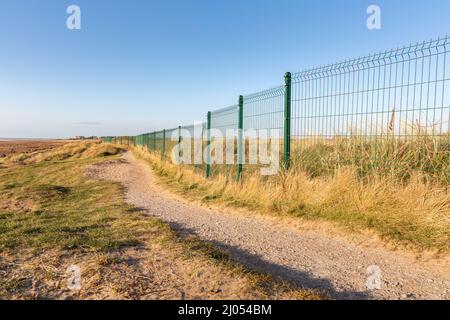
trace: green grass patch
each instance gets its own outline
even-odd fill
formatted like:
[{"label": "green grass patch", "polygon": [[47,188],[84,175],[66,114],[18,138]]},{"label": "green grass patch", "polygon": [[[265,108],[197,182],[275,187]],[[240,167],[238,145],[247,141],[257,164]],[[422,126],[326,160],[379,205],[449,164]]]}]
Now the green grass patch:
[{"label": "green grass patch", "polygon": [[[20,165],[4,169],[0,173],[0,194],[3,199],[14,199],[14,201],[31,201],[34,209],[27,211],[0,211],[0,250],[35,249],[35,250],[57,248],[69,250],[79,249],[100,250],[110,250],[128,246],[137,246],[146,232],[156,227],[154,222],[137,213],[130,214],[134,209],[123,202],[120,186],[111,182],[90,180],[84,177],[85,167],[104,160],[104,157],[115,153],[109,145],[106,151],[101,151],[86,159],[72,159],[68,157],[65,161],[58,156],[58,160],[41,162],[24,166]],[[82,152],[87,152],[83,147]]]}]

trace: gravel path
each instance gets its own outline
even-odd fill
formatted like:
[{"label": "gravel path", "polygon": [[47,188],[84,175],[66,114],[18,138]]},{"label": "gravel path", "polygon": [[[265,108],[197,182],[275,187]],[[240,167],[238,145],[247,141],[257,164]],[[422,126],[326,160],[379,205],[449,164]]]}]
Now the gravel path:
[{"label": "gravel path", "polygon": [[[168,222],[176,229],[182,232],[195,234],[202,239],[213,243],[221,249],[229,253],[232,258],[251,268],[271,274],[299,285],[324,291],[335,299],[450,299],[450,278],[447,272],[430,271],[413,259],[387,250],[361,247],[344,240],[311,231],[298,230],[286,224],[277,223],[258,215],[251,216],[232,212],[223,212],[187,202],[163,189],[156,183],[157,179],[145,163],[135,159],[131,153],[127,152],[120,161],[109,162],[89,168],[90,176],[121,182],[126,188],[126,201]],[[376,287],[379,283],[379,289],[368,290],[367,281]],[[374,275],[377,269],[381,271],[380,283]]]}]

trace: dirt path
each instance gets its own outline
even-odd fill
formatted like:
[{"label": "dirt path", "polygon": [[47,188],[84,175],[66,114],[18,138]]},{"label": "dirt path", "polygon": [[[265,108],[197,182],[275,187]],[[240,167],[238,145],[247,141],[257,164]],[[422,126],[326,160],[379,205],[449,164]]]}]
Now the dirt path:
[{"label": "dirt path", "polygon": [[[120,182],[126,187],[126,198],[128,202],[144,210],[149,214],[159,217],[168,222],[180,232],[192,233],[228,252],[232,258],[254,269],[266,272],[299,285],[326,291],[332,298],[343,299],[450,299],[450,276],[425,269],[422,265],[413,259],[382,249],[363,248],[340,239],[310,231],[302,231],[279,223],[275,224],[259,215],[249,216],[231,212],[221,212],[190,203],[164,190],[156,184],[157,178],[145,163],[135,159],[128,151],[121,161],[105,164],[95,168],[99,177]],[[377,286],[376,278],[369,276],[379,269],[381,273],[380,289],[368,290],[367,281]]]}]

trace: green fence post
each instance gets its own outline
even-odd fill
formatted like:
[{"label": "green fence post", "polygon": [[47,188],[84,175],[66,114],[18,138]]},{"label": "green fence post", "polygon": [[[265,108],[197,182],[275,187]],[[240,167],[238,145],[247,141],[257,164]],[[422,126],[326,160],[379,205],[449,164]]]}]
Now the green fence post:
[{"label": "green fence post", "polygon": [[292,80],[290,71],[285,74],[285,95],[284,118],[284,164],[287,171],[290,167],[291,161],[291,84]]},{"label": "green fence post", "polygon": [[178,141],[179,151],[178,149],[179,162],[181,165],[182,155],[182,149],[181,142],[182,144],[181,129],[183,127],[179,126],[178,129]]},{"label": "green fence post", "polygon": [[153,151],[157,152],[156,151],[156,132],[153,132],[152,137],[153,135]]},{"label": "green fence post", "polygon": [[166,131],[167,130],[163,129],[162,147],[162,153],[161,158],[163,159],[165,156],[165,150],[166,144],[165,146],[166,138]]},{"label": "green fence post", "polygon": [[210,171],[211,153],[211,149],[210,151],[211,145],[211,112],[208,112],[207,115],[207,142],[206,147],[207,151],[206,156],[207,157],[206,162],[206,178],[209,178],[210,176]]},{"label": "green fence post", "polygon": [[237,179],[240,180],[242,172],[244,159],[243,158],[244,153],[243,134],[243,123],[244,119],[243,114],[244,100],[243,95],[239,96],[238,118],[238,144],[237,148],[238,156],[238,168]]}]

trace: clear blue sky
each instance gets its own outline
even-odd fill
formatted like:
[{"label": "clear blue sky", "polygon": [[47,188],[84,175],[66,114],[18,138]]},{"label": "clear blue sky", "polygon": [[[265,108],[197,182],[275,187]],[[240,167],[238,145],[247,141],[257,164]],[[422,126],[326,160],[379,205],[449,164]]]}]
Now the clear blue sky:
[{"label": "clear blue sky", "polygon": [[[97,0],[0,0],[0,137],[66,137],[76,135],[129,135],[201,120],[207,111],[236,103],[239,94],[248,94],[281,84],[285,71],[295,72],[303,69],[445,35],[450,33],[450,0],[369,0],[291,0],[185,0],[181,1]],[[382,10],[382,31],[369,31],[366,27],[366,9],[371,4],[378,4]],[[72,4],[80,5],[82,12],[82,30],[69,31],[66,27],[66,8]]]}]

